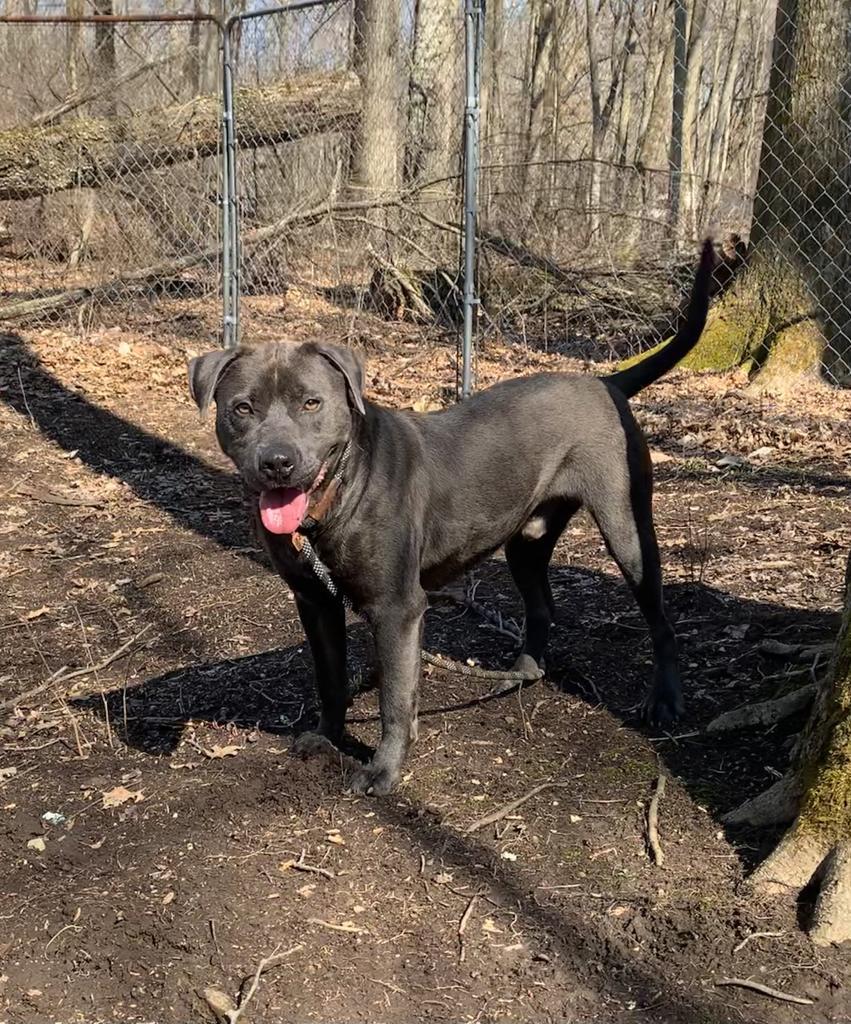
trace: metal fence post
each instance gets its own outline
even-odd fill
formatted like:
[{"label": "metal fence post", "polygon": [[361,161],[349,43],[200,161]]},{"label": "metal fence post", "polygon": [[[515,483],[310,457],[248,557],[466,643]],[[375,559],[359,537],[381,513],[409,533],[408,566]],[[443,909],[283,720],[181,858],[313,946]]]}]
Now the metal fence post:
[{"label": "metal fence post", "polygon": [[474,323],[478,310],[478,299],[476,289],[476,239],[480,112],[480,69],[484,0],[465,0],[465,79],[466,83],[464,173],[464,214],[463,235],[464,269],[463,304],[464,317],[462,343],[461,398],[469,397],[474,385],[472,360]]},{"label": "metal fence post", "polygon": [[230,45],[231,22],[227,21],[222,30],[222,116],[223,138],[221,168],[223,196],[222,206],[222,274],[223,328],[223,344],[226,349],[235,348],[238,343],[238,269],[239,257],[236,232],[237,216],[235,169],[235,147],[232,60]]}]

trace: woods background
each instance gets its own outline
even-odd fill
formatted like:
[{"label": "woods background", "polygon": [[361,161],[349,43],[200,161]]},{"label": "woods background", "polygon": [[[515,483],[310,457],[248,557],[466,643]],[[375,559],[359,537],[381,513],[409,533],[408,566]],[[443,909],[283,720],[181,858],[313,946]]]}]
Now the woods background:
[{"label": "woods background", "polygon": [[[784,374],[820,366],[832,383],[844,383],[848,373],[843,277],[847,258],[847,6],[818,1],[732,0],[487,0],[481,81],[480,260],[480,341],[492,331],[599,360],[636,354],[668,336],[700,237],[727,239],[727,258],[737,268],[753,248],[770,273],[750,273],[725,299],[694,365],[721,367],[743,362],[756,375],[780,352]],[[243,295],[282,297],[290,287],[316,288],[339,304],[344,325],[363,308],[446,327],[457,321],[464,114],[464,10],[459,0],[356,0],[238,22],[233,31]],[[108,316],[128,298],[215,298],[220,281],[220,33],[215,23],[1,24],[0,185],[2,319],[13,320],[71,309],[79,319]],[[3,15],[175,14],[180,5],[68,0],[66,5],[6,0]],[[783,279],[783,298],[767,303],[764,284]],[[217,18],[244,10],[213,5]]]}]

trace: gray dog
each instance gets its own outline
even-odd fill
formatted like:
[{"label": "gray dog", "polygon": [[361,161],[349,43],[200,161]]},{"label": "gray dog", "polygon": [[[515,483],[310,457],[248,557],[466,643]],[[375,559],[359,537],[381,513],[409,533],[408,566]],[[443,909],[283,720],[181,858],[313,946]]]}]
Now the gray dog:
[{"label": "gray dog", "polygon": [[[339,746],[348,703],[344,596],[367,621],[374,636],[379,672],[382,737],[374,756],[350,781],[351,791],[385,795],[395,786],[416,727],[421,642],[427,591],[441,586],[504,545],[507,563],[524,602],[526,630],[519,666],[540,665],[554,612],[547,568],[557,540],[576,511],[584,504],[593,515],[648,624],[655,654],[655,678],[645,706],[647,720],[667,725],[682,712],[675,636],[664,609],[659,555],[651,512],[652,476],[648,449],[626,400],[670,370],[699,340],[707,314],[714,249],[706,242],[682,326],[670,344],[634,366],[605,378],[549,373],[507,380],[443,411],[426,415],[389,410],[363,399],[363,368],[352,350],[323,343],[273,344],[210,353],[192,360],[189,369],[191,394],[203,413],[215,399],[217,440],[239,471],[253,502],[259,533],[277,570],[291,587],[313,655],[321,708],[317,733]],[[316,733],[303,735],[295,746],[308,753]]]}]

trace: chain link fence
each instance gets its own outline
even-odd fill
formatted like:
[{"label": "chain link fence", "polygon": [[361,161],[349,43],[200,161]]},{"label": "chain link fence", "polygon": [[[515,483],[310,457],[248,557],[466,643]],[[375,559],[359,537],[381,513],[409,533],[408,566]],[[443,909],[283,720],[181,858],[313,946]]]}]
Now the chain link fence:
[{"label": "chain link fence", "polygon": [[[279,329],[282,304],[316,302],[352,337],[372,318],[414,321],[426,331],[459,336],[463,319],[464,125],[479,127],[476,344],[497,336],[597,361],[636,355],[669,335],[688,285],[697,244],[705,233],[727,240],[719,282],[722,307],[715,363],[761,369],[774,351],[815,351],[831,382],[848,382],[851,323],[845,304],[849,244],[849,61],[843,5],[833,5],[822,19],[781,0],[640,0],[564,3],[553,0],[418,0],[334,0],[265,13],[249,5],[227,20],[0,26],[2,109],[0,116],[0,318],[67,315],[106,318],[195,315],[215,325],[223,285],[222,196],[233,272],[230,306],[244,339]],[[227,38],[233,87],[233,167],[227,167],[220,139],[223,29]],[[465,82],[465,12],[482,16],[474,108]]]},{"label": "chain link fence", "polygon": [[7,321],[72,314],[81,326],[97,319],[154,324],[171,302],[178,303],[181,316],[215,301],[219,291],[220,231],[220,66],[218,25],[202,20],[148,20],[141,14],[137,19],[58,23],[26,22],[0,25],[0,276],[0,317]]},{"label": "chain link fence", "polygon": [[[444,328],[458,321],[462,302],[459,269],[461,192],[460,183],[463,95],[463,20],[457,3],[408,5],[397,0],[373,0],[369,3],[334,3],[237,19],[230,30],[234,73],[240,249],[241,330],[246,337],[267,315],[274,317],[289,289],[305,291],[335,306],[346,325],[363,312],[392,319],[398,317]],[[255,120],[279,127],[269,145],[257,146],[251,128]],[[278,112],[284,102],[297,106],[297,117],[287,126]]]}]

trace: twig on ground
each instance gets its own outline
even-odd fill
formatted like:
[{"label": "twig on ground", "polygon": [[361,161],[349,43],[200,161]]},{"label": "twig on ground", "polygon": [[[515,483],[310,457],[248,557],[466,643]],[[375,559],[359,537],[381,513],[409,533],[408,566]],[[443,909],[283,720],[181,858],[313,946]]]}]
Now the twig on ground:
[{"label": "twig on ground", "polygon": [[327,928],[331,930],[352,934],[368,934],[368,930],[357,925],[352,922],[345,922],[341,924],[330,922],[317,918],[309,918],[307,923],[316,925]]},{"label": "twig on ground", "polygon": [[739,943],[733,948],[733,953],[737,953],[748,943],[752,940],[759,938],[770,937],[779,937],[785,934],[783,931],[765,932],[761,932],[757,931],[749,934]]},{"label": "twig on ground", "polygon": [[43,503],[67,507],[102,507],[105,503],[104,499],[87,496],[68,496],[59,494],[43,487],[39,488],[26,485],[19,485],[15,493]]},{"label": "twig on ground", "polygon": [[462,915],[458,926],[459,954],[459,961],[464,962],[466,954],[463,937],[469,920],[473,912],[476,903],[480,894],[474,894],[470,899]]},{"label": "twig on ground", "polygon": [[647,820],[647,841],[656,866],[661,867],[664,863],[664,854],[660,843],[658,831],[658,815],[659,803],[665,791],[666,776],[660,773],[653,796],[648,809]]},{"label": "twig on ground", "polygon": [[[282,952],[278,952],[281,946],[280,942],[273,952],[269,956],[262,959],[258,965],[245,996],[241,998],[236,1009],[227,1011],[226,1021],[230,1024],[235,1024],[241,1017],[250,1001],[256,993],[262,975],[276,965],[284,958],[304,947],[302,942]],[[247,980],[250,975],[243,982]]]},{"label": "twig on ground", "polygon": [[523,796],[509,802],[493,812],[478,819],[466,828],[465,833],[470,834],[488,825],[503,819],[513,811],[538,794],[552,788],[563,788],[569,783],[547,782],[535,787]]},{"label": "twig on ground", "polygon": [[305,852],[303,849],[298,860],[290,860],[285,862],[281,867],[291,868],[302,872],[318,874],[332,880],[335,876],[330,870],[314,865],[308,863],[304,861]]},{"label": "twig on ground", "polygon": [[151,625],[146,625],[143,629],[98,663],[67,672],[64,666],[51,675],[47,680],[35,687],[0,702],[0,709],[14,707],[45,691],[54,684],[59,682],[64,683],[74,679],[104,670],[127,653],[149,629]]},{"label": "twig on ground", "polygon": [[36,421],[31,410],[29,405],[25,388],[23,383],[20,366],[17,366],[17,375],[22,398],[26,410],[33,428],[37,427]]},{"label": "twig on ground", "polygon": [[761,983],[745,979],[731,978],[726,978],[715,982],[716,986],[728,986],[745,988],[777,1000],[802,1005],[813,1005],[814,1001],[810,999],[791,995],[770,987]]}]

